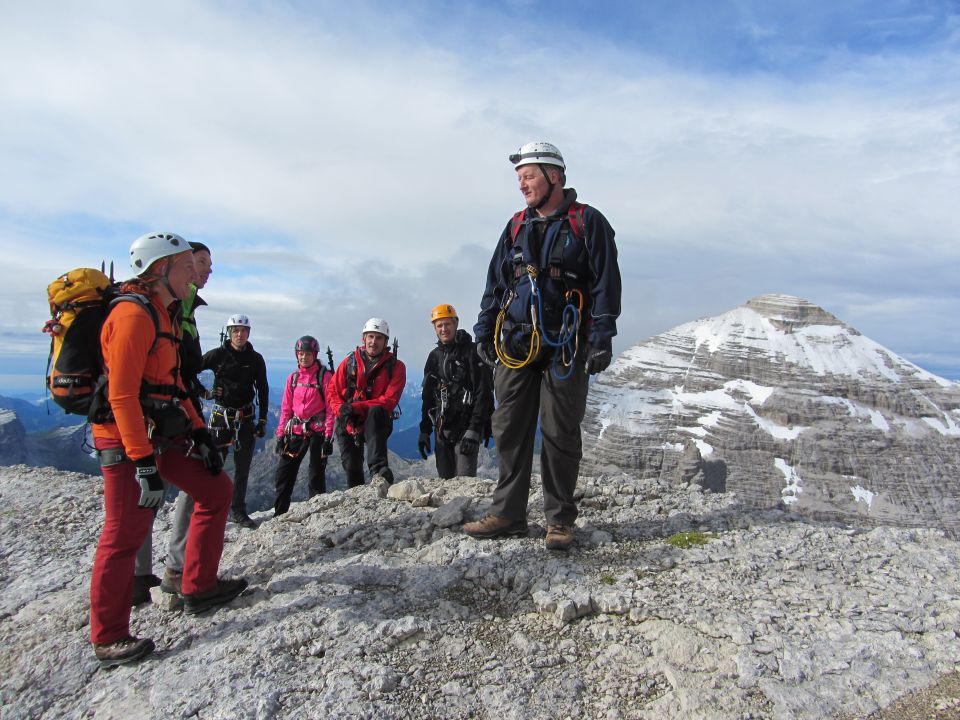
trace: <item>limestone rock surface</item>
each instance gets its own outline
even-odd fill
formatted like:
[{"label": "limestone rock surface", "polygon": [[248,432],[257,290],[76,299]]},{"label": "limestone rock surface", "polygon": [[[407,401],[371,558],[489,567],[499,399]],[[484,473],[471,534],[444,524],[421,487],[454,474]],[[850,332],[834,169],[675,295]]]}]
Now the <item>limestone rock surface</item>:
[{"label": "limestone rock surface", "polygon": [[[939,529],[851,526],[799,518],[782,507],[762,510],[743,504],[735,492],[711,493],[698,484],[619,473],[580,478],[581,513],[570,554],[545,551],[541,492],[531,493],[529,538],[479,542],[462,534],[459,523],[480,516],[490,504],[493,482],[474,478],[409,478],[403,492],[370,485],[298,502],[278,520],[257,512],[255,531],[228,525],[221,575],[247,577],[252,587],[229,606],[194,617],[153,603],[133,610],[132,632],[155,639],[157,651],[138,665],[100,672],[88,642],[89,577],[103,511],[100,478],[16,465],[0,469],[0,710],[3,720],[43,718],[533,718],[755,719],[865,717],[953,671],[960,663],[960,598],[960,545]],[[158,515],[155,536],[159,572],[170,516],[169,505]]]}]

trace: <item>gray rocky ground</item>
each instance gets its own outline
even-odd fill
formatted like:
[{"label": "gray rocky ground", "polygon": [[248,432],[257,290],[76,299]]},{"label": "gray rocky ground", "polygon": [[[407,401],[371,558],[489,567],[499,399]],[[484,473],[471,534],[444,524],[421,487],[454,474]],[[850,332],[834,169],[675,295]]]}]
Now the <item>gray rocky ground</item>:
[{"label": "gray rocky ground", "polygon": [[[100,672],[88,644],[88,583],[101,514],[100,479],[17,465],[0,472],[0,717],[197,718],[824,718],[955,717],[960,695],[954,673],[960,663],[959,544],[938,530],[885,527],[861,528],[796,519],[781,509],[746,508],[734,494],[706,494],[700,487],[621,475],[581,478],[582,508],[574,549],[568,554],[548,553],[539,523],[526,539],[480,542],[462,535],[460,522],[483,513],[493,488],[489,480],[412,478],[392,487],[367,486],[298,503],[281,520],[265,518],[254,532],[229,526],[223,574],[246,576],[253,586],[229,608],[196,618],[153,604],[134,611],[133,631],[156,639],[158,652],[137,666]],[[670,543],[675,532],[703,531],[707,543],[684,548]],[[912,698],[922,704],[915,714],[889,715]],[[160,513],[155,546],[164,547],[167,513]],[[531,522],[540,523],[540,493],[531,496]]]}]

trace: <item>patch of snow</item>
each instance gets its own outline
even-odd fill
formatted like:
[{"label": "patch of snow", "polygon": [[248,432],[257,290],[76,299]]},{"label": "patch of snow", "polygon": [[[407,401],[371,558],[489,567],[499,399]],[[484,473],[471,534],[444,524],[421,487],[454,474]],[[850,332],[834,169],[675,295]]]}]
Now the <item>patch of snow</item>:
[{"label": "patch of snow", "polygon": [[751,401],[761,405],[772,395],[774,388],[760,385],[748,380],[736,379],[725,383],[724,388],[727,392],[740,391],[750,396]]},{"label": "patch of snow", "polygon": [[960,427],[949,414],[945,413],[943,417],[946,422],[941,421],[939,418],[923,417],[921,420],[934,429],[942,435],[947,436],[960,436]]},{"label": "patch of snow", "polygon": [[851,417],[856,417],[869,418],[872,425],[883,432],[889,432],[891,428],[890,423],[884,415],[879,410],[863,405],[855,403],[846,398],[827,396],[822,396],[818,399],[824,403],[844,406]]},{"label": "patch of snow", "polygon": [[877,410],[869,409],[868,411],[870,415],[872,425],[882,431],[887,433],[890,429],[890,426],[883,414]]},{"label": "patch of snow", "polygon": [[606,414],[600,414],[600,420],[601,426],[599,431],[598,438],[602,438],[606,429],[611,425],[611,421]]},{"label": "patch of snow", "polygon": [[842,405],[846,407],[848,415],[856,417],[860,414],[853,402],[846,398],[831,396],[821,396],[817,399],[826,404],[837,405]]},{"label": "patch of snow", "polygon": [[717,410],[710,413],[702,417],[697,420],[698,424],[703,426],[714,427],[719,423],[719,419],[722,415],[721,411]]},{"label": "patch of snow", "polygon": [[693,435],[700,437],[704,437],[708,435],[708,431],[703,427],[689,427],[677,426],[676,430],[683,432],[688,432]]},{"label": "patch of snow", "polygon": [[869,509],[872,505],[874,494],[873,492],[858,485],[850,488],[850,489],[854,497],[855,502],[862,502],[866,504]]},{"label": "patch of snow", "polygon": [[786,480],[786,485],[782,492],[782,501],[788,506],[798,501],[798,495],[802,493],[801,478],[794,468],[787,464],[785,460],[781,458],[774,458],[775,467],[783,474]]},{"label": "patch of snow", "polygon": [[712,454],[714,452],[714,448],[709,444],[700,439],[694,439],[694,443],[695,443],[700,453],[701,457],[705,457]]},{"label": "patch of snow", "polygon": [[684,452],[684,448],[683,444],[677,443],[664,443],[661,445],[661,449],[666,450],[677,452]]},{"label": "patch of snow", "polygon": [[750,414],[758,426],[763,430],[775,438],[786,440],[794,440],[803,432],[809,428],[806,426],[786,427],[780,425],[760,416],[748,405],[744,405],[744,409]]}]

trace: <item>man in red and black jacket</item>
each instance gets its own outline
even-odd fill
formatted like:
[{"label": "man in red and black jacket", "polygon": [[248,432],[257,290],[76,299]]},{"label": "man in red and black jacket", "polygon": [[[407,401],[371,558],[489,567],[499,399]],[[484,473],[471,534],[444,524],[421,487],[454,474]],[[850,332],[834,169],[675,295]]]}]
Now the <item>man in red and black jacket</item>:
[{"label": "man in red and black jacket", "polygon": [[329,403],[336,416],[336,434],[340,450],[341,462],[347,475],[349,488],[364,485],[363,450],[366,444],[366,458],[371,477],[379,475],[389,483],[393,483],[393,474],[388,466],[387,440],[392,432],[394,411],[398,405],[405,386],[406,373],[404,364],[387,349],[389,326],[382,318],[371,318],[365,323],[362,333],[362,344],[342,361],[334,374],[333,387]]}]

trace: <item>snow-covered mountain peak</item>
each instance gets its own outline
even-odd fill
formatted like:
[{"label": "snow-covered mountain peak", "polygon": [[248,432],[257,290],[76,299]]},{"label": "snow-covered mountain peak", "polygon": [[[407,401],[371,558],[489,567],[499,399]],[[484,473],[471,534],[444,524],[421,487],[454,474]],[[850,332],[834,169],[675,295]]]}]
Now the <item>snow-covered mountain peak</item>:
[{"label": "snow-covered mountain peak", "polygon": [[591,387],[584,427],[585,463],[602,471],[609,467],[686,482],[695,477],[712,489],[732,489],[756,504],[782,501],[795,510],[834,517],[867,513],[871,518],[906,523],[929,523],[960,530],[955,508],[960,506],[960,491],[955,480],[960,470],[960,387],[914,365],[812,303],[786,295],[764,295],[722,314],[683,324],[630,348]]},{"label": "snow-covered mountain peak", "polygon": [[743,366],[742,370],[730,368],[735,377],[755,381],[750,369],[762,365],[763,380],[769,381],[783,372],[805,372],[820,377],[832,376],[861,379],[881,379],[897,382],[909,377],[945,387],[953,385],[947,380],[931,374],[865,336],[827,311],[805,300],[787,295],[770,294],[753,298],[743,305],[718,315],[683,324],[645,341],[625,352],[613,367],[614,372],[640,367],[656,372],[662,371],[665,365],[672,370],[698,365],[714,369],[718,362]]}]

